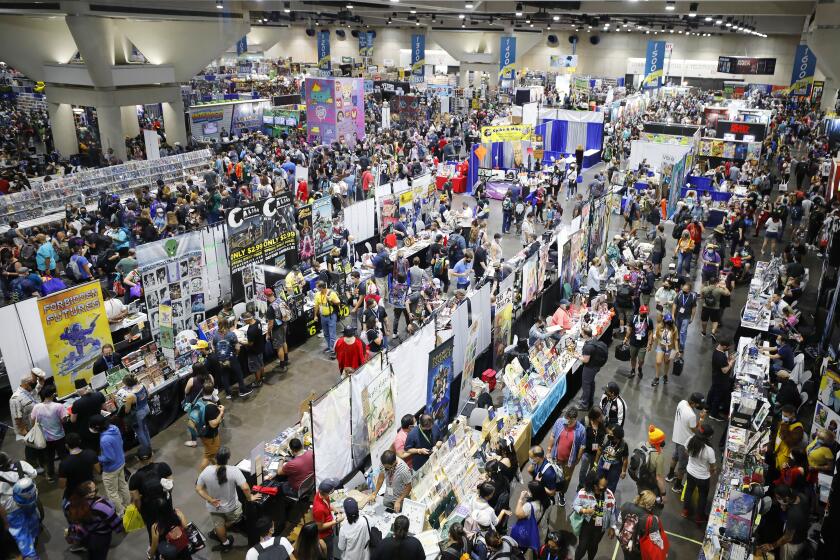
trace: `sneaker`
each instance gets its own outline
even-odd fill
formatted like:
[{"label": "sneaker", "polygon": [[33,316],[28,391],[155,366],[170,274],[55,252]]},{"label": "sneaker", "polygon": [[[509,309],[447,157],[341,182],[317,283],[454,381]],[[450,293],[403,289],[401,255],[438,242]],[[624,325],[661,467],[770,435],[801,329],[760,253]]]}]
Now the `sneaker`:
[{"label": "sneaker", "polygon": [[675,493],[680,494],[681,494],[683,490],[682,485],[678,486],[672,486],[671,490]]},{"label": "sneaker", "polygon": [[[35,467],[35,472],[39,474],[44,474],[44,467]],[[86,548],[85,550],[87,550]]]},{"label": "sneaker", "polygon": [[284,363],[279,366],[279,371],[282,373],[286,373],[288,370],[288,364]]},{"label": "sneaker", "polygon": [[563,494],[561,494],[559,498],[559,503],[560,507],[565,507],[566,503],[565,495]]},{"label": "sneaker", "polygon": [[238,396],[241,398],[249,395],[253,392],[253,388],[252,387],[248,387],[244,392],[240,391]]},{"label": "sneaker", "polygon": [[225,395],[226,400],[232,400],[233,397],[232,394],[229,393]]},{"label": "sneaker", "polygon": [[641,368],[639,368],[637,374],[640,381],[643,377],[643,372]]},{"label": "sneaker", "polygon": [[636,378],[635,377],[635,370],[631,370],[628,374],[624,374],[627,378],[632,379]]},{"label": "sneaker", "polygon": [[261,387],[263,384],[262,380],[258,380],[260,381],[255,381],[252,385],[252,387],[257,388]]},{"label": "sneaker", "polygon": [[673,482],[675,479],[675,473],[671,472],[672,473],[668,473],[665,478],[666,482],[673,483]]},{"label": "sneaker", "polygon": [[85,552],[87,551],[87,547],[83,545],[79,544],[77,544],[70,546],[69,551],[69,552],[74,553],[78,553]]},{"label": "sneaker", "polygon": [[213,530],[209,531],[208,536],[210,538],[219,542],[221,542],[221,539],[216,535],[215,530],[214,528]]},{"label": "sneaker", "polygon": [[192,440],[187,440],[189,441],[184,442],[184,445],[188,447],[193,447],[193,448],[197,447],[197,442]]},{"label": "sneaker", "polygon": [[324,338],[324,335],[323,331],[322,331],[317,334],[318,339],[319,338]]},{"label": "sneaker", "polygon": [[659,380],[660,379],[656,378],[652,381],[651,386],[652,387],[657,387],[659,384]]},{"label": "sneaker", "polygon": [[663,378],[663,384],[668,384],[668,377],[666,374]]},{"label": "sneaker", "polygon": [[336,354],[333,352],[329,352],[328,355],[328,359],[332,360],[336,360],[337,358]]}]

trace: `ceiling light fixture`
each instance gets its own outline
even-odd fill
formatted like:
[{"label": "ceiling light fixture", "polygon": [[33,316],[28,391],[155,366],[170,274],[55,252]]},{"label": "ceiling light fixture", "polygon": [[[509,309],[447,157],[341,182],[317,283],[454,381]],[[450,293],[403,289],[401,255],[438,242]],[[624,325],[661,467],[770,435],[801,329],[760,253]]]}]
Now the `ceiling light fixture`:
[{"label": "ceiling light fixture", "polygon": [[522,3],[517,3],[515,13],[516,17],[522,17],[523,13],[523,7]]},{"label": "ceiling light fixture", "polygon": [[560,20],[560,16],[558,15],[554,15],[552,20],[556,22]]},{"label": "ceiling light fixture", "polygon": [[688,16],[690,18],[694,18],[697,16],[698,4],[697,2],[692,2],[690,5],[690,10]]},{"label": "ceiling light fixture", "polygon": [[668,0],[666,3],[666,8],[665,6],[666,11],[674,11],[675,9],[675,1],[673,0]]},{"label": "ceiling light fixture", "polygon": [[474,7],[474,3],[472,2],[466,2],[465,7],[465,9],[473,9]]},{"label": "ceiling light fixture", "polygon": [[411,7],[410,9],[410,13],[412,14],[416,14],[417,13],[417,9],[415,7]]},{"label": "ceiling light fixture", "polygon": [[712,22],[713,20],[714,19],[710,16],[706,16],[704,19],[705,22]]},{"label": "ceiling light fixture", "polygon": [[353,7],[352,3],[347,3],[346,6],[347,9],[352,9]]},{"label": "ceiling light fixture", "polygon": [[465,15],[463,14],[459,14],[459,19],[465,19]]},{"label": "ceiling light fixture", "polygon": [[721,25],[723,22],[723,20],[719,18],[715,20],[715,25]]},{"label": "ceiling light fixture", "polygon": [[216,8],[219,9],[223,9],[223,2],[222,0],[218,0],[216,3]]},{"label": "ceiling light fixture", "polygon": [[288,1],[287,0],[284,4],[284,13],[290,13],[291,9],[290,8],[290,2]]}]

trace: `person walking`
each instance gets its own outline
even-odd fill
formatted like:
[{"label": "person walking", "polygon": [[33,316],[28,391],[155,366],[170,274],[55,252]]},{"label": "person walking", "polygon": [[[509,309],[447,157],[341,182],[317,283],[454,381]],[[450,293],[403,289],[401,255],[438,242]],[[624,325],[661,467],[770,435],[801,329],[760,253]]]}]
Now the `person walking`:
[{"label": "person walking", "polygon": [[624,343],[630,347],[630,361],[631,369],[628,377],[632,380],[637,374],[640,381],[643,376],[643,366],[647,353],[650,352],[653,346],[653,339],[654,325],[653,321],[649,316],[649,310],[647,305],[641,305],[637,313],[630,320],[629,327],[625,334]]},{"label": "person walking", "polygon": [[245,560],[259,560],[260,557],[267,558],[283,558],[283,552],[285,552],[287,558],[292,558],[294,554],[294,550],[293,546],[285,537],[279,536],[275,536],[275,526],[270,517],[262,516],[257,519],[255,523],[255,529],[256,533],[259,537],[259,542],[254,546],[250,548],[246,554]]},{"label": "person walking", "polygon": [[676,407],[672,436],[675,447],[666,481],[672,484],[672,490],[676,493],[681,493],[683,489],[683,483],[682,478],[688,462],[687,444],[693,435],[699,431],[700,422],[705,418],[705,405],[702,394],[695,392],[690,395],[689,399],[680,401]]},{"label": "person walking", "polygon": [[608,347],[601,341],[593,338],[592,330],[588,325],[581,328],[581,338],[585,341],[582,350],[580,354],[576,354],[576,358],[583,363],[582,377],[581,398],[579,404],[579,408],[587,410],[592,406],[594,398],[595,384],[595,378],[597,374],[608,359]]},{"label": "person walking", "polygon": [[607,424],[615,424],[623,427],[625,421],[627,408],[626,402],[620,395],[620,388],[618,384],[614,382],[609,382],[600,400],[599,405],[604,416]]},{"label": "person walking", "polygon": [[98,459],[102,469],[102,477],[106,495],[113,504],[117,514],[120,518],[123,516],[125,509],[131,502],[129,490],[125,475],[125,457],[123,449],[123,439],[118,428],[114,425],[109,423],[102,415],[98,414],[90,418],[90,430],[94,433],[99,435],[100,451]]},{"label": "person walking", "polygon": [[230,458],[230,450],[226,447],[221,447],[216,454],[215,460],[216,464],[205,467],[198,477],[195,488],[197,494],[206,501],[206,507],[213,522],[214,528],[208,536],[220,542],[219,550],[226,552],[232,548],[234,540],[232,536],[228,534],[228,529],[243,518],[243,510],[237,494],[237,488],[241,490],[248,501],[253,500],[250,487],[240,469],[227,465]]},{"label": "person walking", "polygon": [[597,473],[593,472],[588,474],[583,487],[578,493],[574,501],[573,512],[583,517],[583,521],[581,525],[578,543],[575,554],[575,560],[581,560],[585,555],[590,560],[594,560],[598,550],[598,546],[605,533],[608,533],[610,538],[614,538],[617,525],[614,494],[608,487],[606,474],[602,472]]},{"label": "person walking", "polygon": [[732,370],[737,356],[729,353],[730,341],[721,339],[717,341],[712,357],[712,376],[710,388],[707,394],[708,414],[713,420],[722,421],[728,416],[730,395],[732,384]]},{"label": "person walking", "polygon": [[151,537],[149,552],[151,558],[160,558],[164,560],[188,560],[192,558],[189,536],[187,530],[188,520],[181,510],[173,506],[170,500],[158,498],[155,505],[157,512],[156,518],[149,529]]},{"label": "person walking", "polygon": [[692,291],[690,282],[684,282],[681,289],[677,294],[672,302],[670,311],[679,332],[679,351],[683,352],[685,348],[688,326],[692,322],[697,302],[697,295]]},{"label": "person walking", "polygon": [[657,504],[656,496],[649,490],[641,490],[632,502],[628,502],[620,507],[618,527],[623,527],[626,522],[633,524],[628,518],[635,517],[635,531],[633,535],[628,536],[625,547],[625,541],[620,539],[624,560],[642,560],[642,555],[639,544],[639,538],[660,533],[661,519],[653,514],[655,508]]},{"label": "person walking", "polygon": [[66,515],[70,525],[68,532],[68,540],[78,547],[84,547],[87,551],[88,560],[106,560],[114,533],[123,533],[122,516],[117,513],[116,505],[107,499],[97,496],[95,482],[89,481],[78,486],[71,495],[66,510]]},{"label": "person walking", "polygon": [[598,450],[602,448],[606,438],[606,426],[603,414],[599,407],[592,407],[587,414],[586,418],[585,431],[586,436],[580,463],[578,486],[578,490],[583,487],[586,476],[595,467],[595,457],[597,456]]},{"label": "person walking", "polygon": [[711,478],[716,470],[716,461],[714,449],[710,446],[710,440],[714,433],[712,426],[708,424],[701,424],[700,431],[691,437],[686,447],[688,458],[686,473],[686,483],[683,498],[683,508],[681,514],[683,518],[690,518],[694,490],[697,489],[699,494],[694,519],[698,526],[705,526],[708,514],[706,510]]},{"label": "person walking", "polygon": [[656,350],[655,377],[651,384],[652,387],[658,387],[660,376],[664,375],[663,379],[663,383],[668,384],[668,374],[671,362],[679,351],[678,342],[679,337],[677,329],[670,313],[667,312],[659,317],[653,337],[653,343]]},{"label": "person walking", "polygon": [[624,440],[624,431],[622,427],[616,424],[608,424],[606,430],[606,440],[604,445],[598,452],[596,456],[596,463],[598,472],[604,474],[608,480],[608,488],[614,492],[620,479],[625,479],[629,463],[629,449],[627,444]]},{"label": "person walking", "polygon": [[136,377],[132,374],[128,374],[122,379],[126,394],[124,405],[125,422],[134,429],[138,442],[138,456],[142,461],[152,456],[151,440],[147,419],[150,413],[150,408],[148,402],[148,392],[145,386],[137,381]]},{"label": "person walking", "polygon": [[[562,470],[563,480],[559,481],[556,489],[559,493],[559,502],[561,506],[565,506],[565,493],[574,470],[583,455],[586,441],[586,429],[578,420],[578,409],[571,405],[553,426],[552,435],[547,447],[547,453]],[[543,471],[535,469],[534,474],[542,476],[544,470],[555,470],[549,463],[547,469],[541,465]],[[551,488],[553,496],[554,488]]]},{"label": "person walking", "polygon": [[721,317],[721,298],[731,296],[731,292],[726,287],[725,280],[709,280],[701,290],[700,294],[702,298],[701,323],[701,334],[704,338],[707,334],[707,323],[711,322],[711,328],[710,335],[715,341]]},{"label": "person walking", "polygon": [[40,426],[46,441],[46,447],[42,452],[43,461],[46,465],[47,477],[50,482],[56,482],[55,465],[56,456],[60,462],[66,456],[64,421],[69,415],[66,408],[63,404],[55,402],[56,394],[55,386],[49,384],[40,391],[41,402],[32,407],[31,418],[33,423],[37,422]]}]

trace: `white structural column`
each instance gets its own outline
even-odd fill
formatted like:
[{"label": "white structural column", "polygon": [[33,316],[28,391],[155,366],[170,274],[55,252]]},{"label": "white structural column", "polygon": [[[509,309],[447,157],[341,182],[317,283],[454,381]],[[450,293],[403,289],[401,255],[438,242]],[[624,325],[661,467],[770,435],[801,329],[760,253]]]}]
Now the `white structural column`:
[{"label": "white structural column", "polygon": [[123,135],[129,137],[137,137],[140,133],[140,129],[136,105],[131,105],[129,106],[123,106],[120,108],[121,112],[121,124]]},{"label": "white structural column", "polygon": [[50,103],[48,105],[48,110],[50,121],[50,126],[52,133],[55,147],[64,158],[78,153],[79,151],[76,129],[71,104]]},{"label": "white structural column", "polygon": [[97,105],[96,109],[101,146],[103,154],[112,148],[118,158],[124,161],[127,159],[126,154],[125,139],[122,128],[121,107],[110,105]]},{"label": "white structural column", "polygon": [[186,148],[187,142],[187,133],[184,114],[185,110],[183,100],[179,99],[175,101],[162,103],[162,113],[166,138],[168,145],[173,146],[177,142]]},{"label": "white structural column", "polygon": [[824,110],[832,110],[838,97],[838,87],[840,87],[840,59],[837,55],[837,49],[840,44],[840,2],[818,2],[814,22],[809,31],[803,34],[809,47],[817,57],[817,66],[825,76],[825,88],[822,99],[821,106]]},{"label": "white structural column", "polygon": [[113,73],[113,67],[115,63],[113,26],[110,19],[85,15],[66,15],[65,20],[82,57],[94,87],[99,88],[110,88],[114,86]]}]

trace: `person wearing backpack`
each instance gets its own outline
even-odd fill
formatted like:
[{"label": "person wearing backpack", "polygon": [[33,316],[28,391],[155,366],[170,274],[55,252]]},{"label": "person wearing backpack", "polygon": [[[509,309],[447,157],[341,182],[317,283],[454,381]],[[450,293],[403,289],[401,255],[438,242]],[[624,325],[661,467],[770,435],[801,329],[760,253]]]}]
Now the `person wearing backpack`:
[{"label": "person wearing backpack", "polygon": [[514,205],[511,193],[507,190],[502,202],[502,234],[506,234],[510,232],[513,215],[513,209]]},{"label": "person wearing backpack", "polygon": [[94,481],[89,481],[78,486],[71,495],[66,507],[65,513],[70,525],[66,538],[72,546],[70,551],[77,550],[81,547],[87,548],[88,560],[106,560],[114,533],[119,533],[123,532],[122,516],[117,513],[115,505],[108,499],[97,496],[97,490]]},{"label": "person wearing backpack", "polygon": [[525,556],[514,539],[506,535],[501,535],[492,529],[485,532],[483,537],[486,547],[487,554],[486,556],[487,560],[524,560]]},{"label": "person wearing backpack", "polygon": [[239,349],[239,341],[236,333],[232,331],[231,326],[235,321],[232,317],[223,320],[220,316],[218,329],[213,335],[212,340],[215,358],[224,374],[221,379],[228,397],[232,395],[230,391],[230,380],[235,378],[238,383],[238,397],[245,397],[253,391],[251,387],[245,384],[242,368],[238,355]]},{"label": "person wearing backpack", "polygon": [[201,398],[193,402],[188,414],[191,422],[203,446],[203,457],[198,471],[203,471],[207,466],[214,463],[216,455],[220,448],[220,441],[219,428],[225,413],[225,407],[215,402],[215,388],[211,382],[206,381],[203,387]]},{"label": "person wearing backpack", "polygon": [[633,313],[635,305],[634,298],[634,288],[632,275],[628,273],[623,276],[622,281],[618,283],[616,290],[615,303],[616,314],[619,320],[619,327],[621,332],[625,334],[625,325],[629,323],[629,320]]},{"label": "person wearing backpack", "polygon": [[657,503],[655,495],[650,490],[642,490],[632,502],[627,502],[621,506],[618,516],[618,523],[617,538],[625,560],[642,560],[642,554],[640,550],[640,540],[659,533],[661,525],[661,519],[652,514]]},{"label": "person wearing backpack", "polygon": [[584,486],[578,493],[574,501],[573,512],[582,517],[577,548],[575,554],[575,560],[580,560],[586,555],[589,560],[594,560],[598,550],[598,546],[606,532],[611,539],[615,537],[617,526],[617,519],[614,493],[608,488],[606,472],[592,472],[587,475]]},{"label": "person wearing backpack", "polygon": [[24,461],[12,461],[6,453],[0,451],[0,508],[4,511],[10,525],[9,529],[24,557],[35,556],[35,542],[40,532],[40,520],[38,516],[37,507],[33,510],[27,503],[23,503],[19,498],[22,491],[34,492],[34,500],[37,501],[37,489],[33,481],[37,476],[36,468]]},{"label": "person wearing backpack", "polygon": [[581,395],[578,408],[588,410],[592,405],[594,400],[595,382],[595,378],[602,366],[606,364],[609,354],[607,346],[601,341],[594,338],[590,326],[584,326],[581,330],[581,338],[585,341],[581,353],[574,356],[583,363]]},{"label": "person wearing backpack", "polygon": [[172,469],[166,462],[150,462],[146,459],[141,466],[129,477],[129,490],[132,502],[139,512],[146,526],[150,544],[152,541],[152,526],[161,512],[162,502],[171,508]]},{"label": "person wearing backpack", "polygon": [[318,281],[316,285],[316,291],[314,299],[314,308],[316,321],[320,321],[326,346],[324,350],[330,359],[336,359],[335,350],[336,332],[339,310],[341,303],[337,294],[334,290],[328,289],[326,285],[323,281]]},{"label": "person wearing backpack", "polygon": [[701,311],[701,333],[704,338],[707,334],[706,326],[707,322],[711,322],[711,337],[715,342],[721,315],[721,298],[725,296],[730,296],[731,292],[727,289],[724,281],[709,280],[700,292],[703,304]]},{"label": "person wearing backpack", "polygon": [[294,551],[293,546],[285,537],[279,536],[275,536],[274,524],[269,517],[263,516],[257,519],[255,523],[256,534],[259,535],[259,543],[249,549],[244,560],[287,560],[293,556]]},{"label": "person wearing backpack", "polygon": [[648,437],[647,442],[634,449],[630,457],[628,471],[630,478],[636,482],[638,492],[651,491],[656,497],[656,503],[662,507],[666,499],[667,489],[665,478],[668,470],[668,459],[663,451],[666,439],[665,434],[662,430],[651,424],[648,430]]},{"label": "person wearing backpack", "polygon": [[192,559],[190,541],[187,529],[189,522],[182,512],[178,509],[173,507],[171,502],[160,497],[155,505],[158,513],[155,521],[150,528],[151,539],[149,551],[149,557],[164,560],[187,560]]},{"label": "person wearing backpack", "polygon": [[[547,454],[562,471],[562,480],[558,480],[559,502],[560,506],[565,507],[565,493],[574,470],[584,453],[586,440],[586,429],[578,419],[578,409],[573,406],[569,406],[561,417],[556,421],[552,429],[552,435],[547,447]],[[533,471],[538,474],[547,469],[541,464],[541,469]],[[549,465],[551,471],[555,470],[553,466]]]}]

